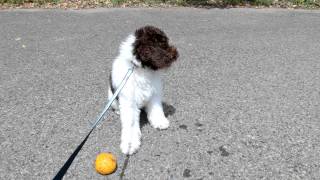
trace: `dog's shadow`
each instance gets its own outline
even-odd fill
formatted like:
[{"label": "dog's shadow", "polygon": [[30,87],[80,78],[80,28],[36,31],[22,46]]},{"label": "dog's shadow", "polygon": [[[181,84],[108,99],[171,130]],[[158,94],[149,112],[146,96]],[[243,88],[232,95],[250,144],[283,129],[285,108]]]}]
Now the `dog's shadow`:
[{"label": "dog's shadow", "polygon": [[[174,114],[176,110],[174,106],[170,105],[165,102],[162,102],[162,104],[165,116],[166,117],[170,116]],[[145,125],[149,123],[148,121],[147,114],[145,110],[146,109],[141,109],[140,118],[140,126],[141,128],[145,126]]]}]

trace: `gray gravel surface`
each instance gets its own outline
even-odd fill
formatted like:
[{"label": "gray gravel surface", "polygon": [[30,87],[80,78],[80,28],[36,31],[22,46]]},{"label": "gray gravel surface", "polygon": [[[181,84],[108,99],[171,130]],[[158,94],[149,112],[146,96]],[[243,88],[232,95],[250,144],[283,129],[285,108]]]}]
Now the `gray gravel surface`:
[{"label": "gray gravel surface", "polygon": [[[163,29],[180,51],[180,59],[172,68],[163,74],[165,110],[171,123],[170,129],[161,131],[154,129],[147,123],[142,122],[142,145],[139,151],[128,159],[128,167],[124,168],[126,157],[120,153],[120,125],[119,116],[112,112],[91,136],[66,174],[65,179],[120,179],[120,173],[124,174],[123,179],[157,179],[161,180],[178,179],[320,179],[320,49],[320,11],[265,9],[211,9],[173,8],[171,9],[106,9],[84,10],[5,10],[0,13],[0,179],[51,179],[85,136],[90,127],[89,120],[95,119],[102,109],[106,101],[109,74],[112,60],[117,55],[119,43],[137,28],[147,24],[156,25]],[[118,170],[110,176],[102,176],[96,173],[93,166],[94,159],[99,152],[113,152],[118,159]]]}]

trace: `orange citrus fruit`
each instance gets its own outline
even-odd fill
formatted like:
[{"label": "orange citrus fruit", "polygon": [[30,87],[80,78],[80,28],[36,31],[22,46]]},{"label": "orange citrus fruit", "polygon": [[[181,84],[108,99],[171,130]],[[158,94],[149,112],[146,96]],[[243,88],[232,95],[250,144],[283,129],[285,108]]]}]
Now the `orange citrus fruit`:
[{"label": "orange citrus fruit", "polygon": [[107,175],[113,173],[115,170],[117,166],[116,159],[111,153],[101,153],[96,157],[95,164],[95,168],[97,172],[103,175]]}]

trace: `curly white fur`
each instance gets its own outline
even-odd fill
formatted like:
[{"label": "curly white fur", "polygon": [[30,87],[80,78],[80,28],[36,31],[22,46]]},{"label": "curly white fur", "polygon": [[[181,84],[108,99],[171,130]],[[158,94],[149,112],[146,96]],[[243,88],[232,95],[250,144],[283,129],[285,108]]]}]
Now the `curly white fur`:
[{"label": "curly white fur", "polygon": [[[161,90],[162,88],[160,76],[158,71],[154,71],[147,68],[142,68],[140,62],[136,60],[135,56],[133,54],[133,44],[136,39],[134,35],[130,35],[120,46],[120,52],[117,58],[114,60],[112,70],[112,85],[115,89],[119,86],[127,71],[133,64],[136,66],[133,73],[120,93],[118,100],[113,103],[113,108],[120,110],[120,115],[122,127],[121,136],[121,143],[120,147],[122,152],[125,154],[132,154],[137,151],[141,143],[140,139],[141,135],[139,120],[140,116],[140,109],[145,107],[150,124],[155,128],[164,129],[168,128],[169,122],[165,116],[163,110],[161,98]],[[108,95],[110,99],[113,95],[110,87],[109,86]]]}]

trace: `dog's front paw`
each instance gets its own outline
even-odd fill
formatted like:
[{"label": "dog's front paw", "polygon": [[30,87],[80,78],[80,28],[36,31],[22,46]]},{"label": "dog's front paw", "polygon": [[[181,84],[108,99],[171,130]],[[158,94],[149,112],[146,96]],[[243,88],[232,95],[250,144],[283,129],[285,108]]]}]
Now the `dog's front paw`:
[{"label": "dog's front paw", "polygon": [[132,136],[132,139],[128,141],[126,140],[121,141],[120,148],[122,152],[123,153],[128,155],[132,155],[133,154],[139,149],[141,142],[140,143],[140,139],[139,137],[133,138]]},{"label": "dog's front paw", "polygon": [[150,120],[151,125],[155,128],[160,129],[167,129],[169,126],[169,122],[167,118],[163,117],[161,118],[155,118]]}]

